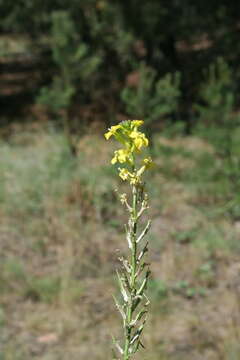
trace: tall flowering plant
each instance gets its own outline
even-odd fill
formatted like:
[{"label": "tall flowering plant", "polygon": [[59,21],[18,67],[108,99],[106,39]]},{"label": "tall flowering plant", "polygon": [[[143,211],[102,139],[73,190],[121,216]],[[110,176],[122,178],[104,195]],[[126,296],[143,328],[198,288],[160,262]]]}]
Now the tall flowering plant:
[{"label": "tall flowering plant", "polygon": [[131,188],[131,197],[130,202],[126,194],[120,194],[120,200],[129,213],[129,217],[128,222],[125,226],[127,243],[129,248],[129,255],[125,258],[121,257],[120,259],[122,266],[120,271],[116,271],[121,295],[121,302],[114,298],[116,306],[122,318],[124,331],[123,341],[113,340],[122,360],[128,360],[137,352],[140,347],[144,347],[141,336],[146,320],[149,302],[145,292],[150,274],[149,265],[145,260],[146,254],[148,251],[148,241],[145,237],[150,227],[150,221],[148,221],[141,233],[138,228],[140,218],[144,212],[148,207],[148,198],[145,189],[145,184],[143,180],[144,173],[152,167],[153,163],[150,157],[142,158],[142,150],[148,146],[149,142],[144,133],[138,130],[143,124],[143,120],[126,120],[117,125],[111,127],[105,135],[106,140],[113,136],[123,147],[115,151],[111,163],[120,165],[118,169],[120,178],[128,182]]}]

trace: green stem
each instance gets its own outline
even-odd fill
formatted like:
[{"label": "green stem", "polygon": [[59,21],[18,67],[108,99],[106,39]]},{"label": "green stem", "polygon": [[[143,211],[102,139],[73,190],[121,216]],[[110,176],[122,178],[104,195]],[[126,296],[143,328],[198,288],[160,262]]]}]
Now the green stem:
[{"label": "green stem", "polygon": [[131,333],[131,329],[130,324],[132,320],[133,306],[133,300],[136,294],[136,288],[135,283],[136,277],[137,255],[137,245],[136,241],[137,227],[137,187],[133,185],[132,190],[133,197],[132,208],[132,212],[130,220],[131,222],[131,241],[132,245],[131,250],[131,262],[130,260],[131,266],[130,282],[131,292],[131,298],[128,304],[127,313],[126,325],[125,332],[125,345],[124,349],[123,360],[129,360],[130,356],[129,350],[130,350]]}]

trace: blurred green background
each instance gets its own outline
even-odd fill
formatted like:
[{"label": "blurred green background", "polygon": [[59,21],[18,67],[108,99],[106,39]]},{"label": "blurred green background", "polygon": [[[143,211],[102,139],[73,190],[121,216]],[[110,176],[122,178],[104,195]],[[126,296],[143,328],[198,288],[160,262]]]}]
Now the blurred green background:
[{"label": "blurred green background", "polygon": [[152,274],[148,291],[152,303],[144,341],[147,348],[137,358],[149,360],[240,360],[240,262],[240,115],[239,111],[240,49],[240,3],[236,1],[208,1],[150,0],[143,2],[132,0],[34,0],[0,0],[0,277],[0,360],[60,360],[90,357],[94,360],[111,359],[111,334],[120,334],[120,321],[111,296],[117,293],[115,277],[119,254],[127,252],[123,227],[126,217],[115,190],[127,192],[126,185],[116,176],[116,169],[109,164],[115,144],[104,140],[103,135],[109,126],[125,119],[145,119],[145,131],[151,140],[150,152],[157,164],[147,181],[151,205],[149,216],[153,219],[150,255]]}]

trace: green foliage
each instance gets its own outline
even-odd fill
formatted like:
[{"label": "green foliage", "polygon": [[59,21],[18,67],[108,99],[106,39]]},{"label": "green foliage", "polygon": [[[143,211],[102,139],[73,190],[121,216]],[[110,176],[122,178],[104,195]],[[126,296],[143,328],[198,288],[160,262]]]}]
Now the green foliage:
[{"label": "green foliage", "polygon": [[8,280],[14,279],[19,281],[25,279],[25,273],[24,268],[22,262],[21,264],[17,258],[12,258],[5,262],[3,268],[3,273],[5,278],[10,279]]},{"label": "green foliage", "polygon": [[210,288],[216,285],[216,275],[214,269],[214,265],[213,261],[209,261],[204,263],[197,269],[196,273],[196,277],[199,282],[200,280],[201,285],[206,287]]},{"label": "green foliage", "polygon": [[210,224],[206,229],[202,229],[202,230],[198,237],[195,241],[195,245],[199,247],[208,251],[210,255],[215,251],[218,249],[226,250],[229,249],[229,244],[222,229],[221,229],[217,227],[213,225],[215,224]]},{"label": "green foliage", "polygon": [[70,104],[73,96],[75,92],[73,87],[69,84],[69,86],[66,86],[66,84],[63,79],[56,77],[55,77],[52,82],[51,87],[44,87],[40,90],[40,94],[37,100],[40,104],[42,104],[46,105],[50,108],[52,112],[57,113],[59,112],[59,110],[67,108]]},{"label": "green foliage", "polygon": [[146,126],[152,125],[158,120],[165,119],[171,115],[176,114],[178,104],[178,100],[180,96],[180,73],[171,74],[169,73],[165,75],[165,76],[158,80],[156,71],[142,63],[139,70],[139,82],[136,87],[129,86],[123,89],[121,96],[124,103],[125,103],[127,112],[131,117],[138,118],[142,118],[145,120]]},{"label": "green foliage", "polygon": [[236,339],[235,342],[233,340],[232,343],[225,345],[226,359],[227,360],[238,360],[240,355],[240,348],[238,339]]},{"label": "green foliage", "polygon": [[22,360],[26,359],[26,353],[18,348],[17,346],[12,346],[10,345],[5,347],[4,351],[0,351],[0,360]]},{"label": "green foliage", "polygon": [[230,68],[226,62],[221,58],[219,58],[216,63],[210,65],[208,71],[205,72],[206,82],[200,87],[200,96],[204,104],[199,104],[195,105],[197,111],[199,112],[200,120],[206,122],[211,126],[216,125],[231,125],[231,118],[235,103],[235,98],[233,85],[232,72]]},{"label": "green foliage", "polygon": [[40,92],[38,99],[40,103],[48,105],[55,112],[61,109],[68,108],[72,103],[73,98],[77,90],[76,84],[80,81],[84,84],[82,91],[88,90],[89,82],[88,84],[89,78],[97,69],[100,63],[101,59],[99,56],[91,53],[88,46],[81,40],[81,38],[77,32],[75,25],[69,13],[65,11],[57,11],[52,14],[51,44],[52,48],[53,59],[57,66],[60,74],[54,76],[52,85],[49,87],[43,87]]},{"label": "green foliage", "polygon": [[0,309],[0,330],[2,326],[3,328],[5,321],[5,316],[6,318],[4,310],[1,306]]},{"label": "green foliage", "polygon": [[239,196],[240,176],[240,149],[239,145],[240,127],[240,115],[235,111],[236,103],[236,98],[232,70],[224,60],[220,58],[216,63],[211,65],[209,69],[206,73],[206,82],[202,85],[200,94],[203,101],[202,105],[196,105],[200,118],[200,126],[196,129],[196,133],[202,136],[215,146],[218,162],[211,168],[216,170],[218,178],[222,177],[221,183],[224,183],[224,178],[226,184],[230,202],[230,206],[228,210],[237,218],[240,214],[240,200]]},{"label": "green foliage", "polygon": [[[16,137],[16,142],[6,145],[1,146],[3,158],[0,165],[0,169],[2,174],[2,181],[0,200],[6,212],[20,216],[29,214],[38,216],[43,211],[44,205],[44,199],[50,192],[52,196],[58,196],[72,175],[70,170],[73,163],[66,144],[66,140],[63,137],[56,134],[49,137],[46,143],[46,152],[39,152],[38,146],[34,142],[34,136],[29,134],[25,134],[25,142],[30,141],[26,146],[20,146]],[[59,180],[56,182],[56,177]]]},{"label": "green foliage", "polygon": [[77,31],[75,24],[71,17],[70,13],[66,11],[55,11],[52,15],[51,43],[53,60],[57,66],[58,72],[53,78],[50,86],[41,88],[37,101],[41,104],[47,105],[52,112],[61,116],[65,133],[72,155],[76,155],[76,144],[77,140],[74,134],[75,130],[72,125],[72,120],[69,115],[69,111],[72,106],[78,90],[78,83],[82,83],[80,94],[80,102],[84,102],[88,94],[92,91],[94,82],[94,75],[101,62],[101,57],[96,53],[91,52],[89,46],[84,43],[81,36]]},{"label": "green foliage", "polygon": [[[0,206],[4,208],[4,213],[10,215],[12,219],[29,217],[33,220],[26,227],[28,234],[38,239],[31,246],[35,251],[39,251],[44,255],[46,248],[44,237],[48,231],[47,225],[44,221],[48,208],[49,203],[61,202],[70,194],[79,217],[93,217],[114,228],[119,228],[119,224],[116,220],[116,213],[122,211],[116,205],[118,197],[114,190],[108,191],[112,187],[114,170],[96,163],[93,168],[82,151],[76,159],[71,156],[66,139],[62,134],[50,129],[49,134],[42,138],[31,133],[19,135],[9,144],[1,144],[2,160],[0,166],[1,175],[0,182]],[[68,216],[68,208],[60,206],[58,216],[64,223]],[[92,149],[96,146],[96,137],[85,146]],[[23,141],[24,145],[18,143]]]},{"label": "green foliage", "polygon": [[[135,117],[144,117],[151,123],[174,116],[179,109],[178,118],[185,122],[191,114],[191,103],[199,100],[197,93],[202,79],[201,70],[208,67],[210,62],[215,61],[217,54],[221,54],[224,60],[230,63],[235,75],[233,81],[238,84],[239,70],[238,20],[239,5],[222,0],[217,2],[187,1],[183,4],[178,1],[160,2],[153,0],[140,4],[134,0],[126,2],[119,0],[112,1],[104,0],[55,0],[46,2],[26,0],[25,2],[0,0],[0,27],[1,33],[8,44],[0,46],[0,51],[4,57],[8,54],[12,40],[17,34],[20,42],[27,37],[28,46],[16,47],[12,54],[23,54],[37,60],[36,72],[44,85],[37,100],[46,105],[52,112],[63,115],[61,110],[68,111],[72,109],[74,104],[95,104],[97,109],[103,109],[108,122],[118,110],[122,112],[122,105],[119,101],[119,93],[121,93],[127,112]],[[137,90],[132,88],[123,88],[129,74],[142,67],[142,63],[146,64],[145,69],[141,69],[141,79]],[[207,95],[215,105],[220,101],[213,84]],[[182,83],[180,93],[179,86],[178,72],[181,73]],[[203,115],[205,111],[201,106],[197,110]],[[225,72],[224,66],[220,65],[219,70]],[[212,110],[211,116],[215,117],[216,113]],[[211,69],[213,78],[215,70]],[[229,98],[229,104],[233,101]]]},{"label": "green foliage", "polygon": [[[1,294],[3,294],[14,291],[15,293],[20,294],[21,294],[22,289],[24,286],[26,279],[26,274],[25,269],[21,261],[16,257],[12,257],[8,259],[6,259],[1,261],[0,266],[1,273],[0,274],[0,290]],[[3,312],[2,315],[0,310],[0,324],[1,322],[1,315],[3,319]],[[0,309],[1,311],[1,306]]]},{"label": "green foliage", "polygon": [[205,296],[206,294],[206,290],[204,287],[192,286],[188,281],[182,280],[180,281],[179,281],[175,284],[174,285],[172,289],[175,293],[183,296],[189,299],[195,298],[197,296]]},{"label": "green foliage", "polygon": [[60,285],[60,280],[58,277],[54,277],[46,276],[48,277],[43,277],[39,278],[35,277],[30,277],[27,282],[27,285],[24,292],[25,292],[25,296],[30,298],[35,301],[40,301],[48,303],[52,303],[56,300],[61,288]]},{"label": "green foliage", "polygon": [[198,228],[191,228],[191,229],[179,232],[176,232],[174,235],[174,239],[181,244],[186,244],[193,241],[196,237],[199,230]]},{"label": "green foliage", "polygon": [[157,301],[165,299],[168,295],[169,290],[167,285],[164,281],[157,279],[151,279],[149,282],[149,293],[152,298],[156,301],[157,299]]}]

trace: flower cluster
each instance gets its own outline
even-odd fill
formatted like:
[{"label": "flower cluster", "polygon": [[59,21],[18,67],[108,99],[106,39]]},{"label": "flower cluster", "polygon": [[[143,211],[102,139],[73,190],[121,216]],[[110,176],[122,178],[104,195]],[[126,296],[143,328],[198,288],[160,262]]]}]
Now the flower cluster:
[{"label": "flower cluster", "polygon": [[119,168],[119,176],[124,180],[129,181],[131,185],[136,185],[141,183],[141,177],[145,170],[150,168],[152,165],[152,160],[150,157],[143,159],[143,165],[138,169],[136,169],[135,158],[135,154],[140,153],[143,147],[147,147],[150,143],[144,133],[138,130],[138,128],[145,123],[141,120],[127,120],[109,128],[107,133],[105,133],[105,137],[107,140],[112,136],[124,146],[120,149],[114,152],[114,156],[111,161],[112,164],[116,164],[117,162],[121,164],[125,163],[127,167]]}]

